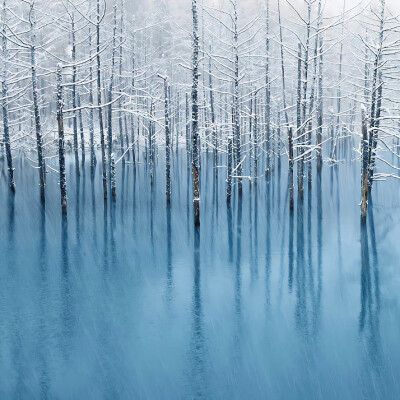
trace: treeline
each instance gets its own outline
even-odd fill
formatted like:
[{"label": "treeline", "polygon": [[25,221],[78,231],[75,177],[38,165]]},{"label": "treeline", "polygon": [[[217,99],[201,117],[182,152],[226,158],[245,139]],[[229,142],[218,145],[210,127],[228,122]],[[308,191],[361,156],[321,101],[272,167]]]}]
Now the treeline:
[{"label": "treeline", "polygon": [[[41,201],[46,201],[46,174],[59,173],[62,211],[66,215],[68,206],[65,160],[67,151],[73,153],[76,176],[84,174],[87,159],[93,178],[96,163],[100,161],[104,199],[116,198],[116,168],[129,166],[134,172],[142,163],[148,165],[149,185],[153,185],[155,161],[160,148],[165,149],[166,203],[173,201],[171,181],[172,156],[185,148],[187,166],[192,171],[195,226],[200,224],[201,154],[212,151],[214,176],[222,173],[226,178],[226,199],[229,204],[233,195],[243,196],[243,181],[248,180],[252,186],[269,179],[285,162],[289,176],[290,209],[294,208],[296,189],[299,202],[325,164],[334,165],[345,160],[359,160],[361,167],[361,214],[365,219],[369,195],[375,180],[399,176],[399,87],[397,83],[399,44],[399,20],[381,0],[351,7],[344,2],[339,15],[326,14],[323,0],[307,0],[299,7],[286,0],[265,0],[265,7],[247,10],[248,3],[236,0],[223,1],[218,9],[204,1],[192,0],[183,14],[170,13],[167,5],[157,1],[153,9],[132,11],[132,5],[122,0],[59,0],[50,4],[43,0],[2,0],[1,20],[2,50],[2,153],[8,173],[10,191],[16,192],[13,158],[22,150],[38,169]],[[58,157],[58,170],[48,167],[48,159]],[[382,172],[377,172],[377,165],[382,166]]]}]

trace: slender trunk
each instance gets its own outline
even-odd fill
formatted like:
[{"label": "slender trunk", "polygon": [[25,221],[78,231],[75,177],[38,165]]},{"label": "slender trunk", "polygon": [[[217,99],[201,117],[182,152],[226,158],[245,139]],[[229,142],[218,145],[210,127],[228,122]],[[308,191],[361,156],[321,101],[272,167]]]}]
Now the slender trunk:
[{"label": "slender trunk", "polygon": [[271,98],[270,75],[269,71],[270,63],[270,57],[269,50],[270,46],[269,29],[269,0],[266,0],[266,60],[265,71],[266,93],[266,107],[265,111],[266,137],[266,168],[265,173],[267,177],[270,173],[271,166],[270,163],[270,144],[271,136],[270,138],[271,116]]},{"label": "slender trunk", "polygon": [[318,126],[317,129],[317,170],[320,174],[322,167],[322,140],[323,118],[323,50],[322,52],[323,46],[323,39],[320,35],[319,44],[319,66],[318,89],[318,99],[317,122]]},{"label": "slender trunk", "polygon": [[72,71],[72,98],[73,118],[73,148],[75,159],[75,170],[77,175],[81,174],[80,173],[79,167],[78,140],[78,125],[76,108],[77,104],[76,85],[77,76],[76,57],[76,49],[75,28],[75,24],[74,15],[72,12],[71,17],[71,24],[72,46],[72,64],[73,62]]},{"label": "slender trunk", "polygon": [[282,96],[283,106],[285,117],[285,121],[287,128],[289,124],[288,114],[287,112],[286,91],[285,77],[284,56],[283,33],[281,18],[280,5],[280,0],[278,0],[278,12],[279,30],[280,46],[281,64],[282,86]]},{"label": "slender trunk", "polygon": [[170,128],[169,102],[169,96],[168,98],[169,91],[168,82],[166,78],[164,78],[164,92],[165,114],[165,135],[166,157],[166,197],[167,205],[169,205],[171,200],[171,157]]},{"label": "slender trunk", "polygon": [[211,45],[210,45],[209,68],[209,80],[210,102],[211,117],[212,127],[213,152],[214,172],[216,179],[218,176],[218,170],[217,166],[218,162],[218,141],[216,125],[215,111],[214,98],[214,94],[212,78],[212,72],[211,49]]},{"label": "slender trunk", "polygon": [[231,201],[232,189],[232,168],[233,150],[232,139],[230,136],[228,139],[228,147],[227,152],[228,150],[227,159],[227,202],[229,205]]},{"label": "slender trunk", "polygon": [[114,84],[114,72],[115,64],[116,42],[117,16],[117,6],[115,0],[114,9],[114,19],[113,32],[112,47],[111,70],[110,81],[108,93],[108,103],[109,101],[108,110],[108,123],[107,127],[108,141],[108,154],[110,169],[110,175],[111,173],[111,155],[113,152],[113,142],[112,119],[112,107]]},{"label": "slender trunk", "polygon": [[60,183],[61,203],[62,214],[65,215],[67,214],[67,191],[66,180],[65,157],[64,128],[63,123],[63,105],[62,82],[62,68],[61,64],[57,64],[57,111],[58,133],[58,142],[59,164]]},{"label": "slender trunk", "polygon": [[337,93],[337,111],[336,132],[334,138],[333,147],[331,155],[331,160],[334,161],[335,157],[339,156],[337,149],[337,144],[339,139],[341,135],[341,123],[340,119],[341,109],[341,95],[342,97],[341,88],[342,73],[343,55],[343,45],[344,23],[345,1],[343,0],[342,24],[342,37],[340,45],[339,62],[338,86]]},{"label": "slender trunk", "polygon": [[[89,120],[90,154],[90,158],[91,172],[93,177],[94,173],[96,163],[96,160],[94,144],[94,113],[93,104],[94,106],[93,85],[92,81],[93,79],[93,71],[92,60],[90,60],[89,71],[89,106],[90,104],[89,112]],[[90,58],[92,55],[92,28],[90,23],[89,25],[89,52]],[[89,0],[90,17],[92,15],[92,5],[91,0]]]},{"label": "slender trunk", "polygon": [[[123,48],[122,43],[123,45],[123,26],[124,4],[123,0],[122,0],[121,4],[120,15],[120,28],[119,59],[119,75],[118,77],[119,81],[118,88],[118,92],[120,97],[118,101],[118,110],[119,108],[118,114],[119,128],[120,142],[120,146],[121,154],[124,154],[124,142],[123,125],[122,110],[121,112],[122,104],[121,100],[122,90],[122,80]],[[125,157],[122,160],[123,166],[125,163]],[[129,147],[129,143],[127,141],[126,145]],[[129,157],[129,152],[128,155]]]},{"label": "slender trunk", "polygon": [[372,90],[371,113],[370,117],[371,121],[370,124],[369,147],[369,163],[368,186],[369,193],[371,191],[372,187],[376,156],[376,150],[377,146],[380,121],[382,98],[383,88],[382,71],[382,67],[381,63],[382,59],[382,54],[383,40],[385,16],[385,0],[381,0],[380,30],[379,33],[379,46],[375,58]]},{"label": "slender trunk", "polygon": [[293,136],[292,127],[289,127],[288,132],[288,142],[289,152],[288,156],[289,168],[289,185],[290,205],[290,210],[293,211],[294,209],[294,190],[293,169]]},{"label": "slender trunk", "polygon": [[235,155],[236,163],[237,164],[236,168],[238,179],[238,192],[239,198],[242,194],[242,174],[243,168],[241,160],[241,136],[240,121],[239,98],[239,59],[238,26],[237,0],[234,0],[233,3],[234,8],[233,25],[234,29],[233,40],[234,62],[234,79],[233,86],[234,84],[233,103],[233,116],[234,138]]},{"label": "slender trunk", "polygon": [[85,147],[84,134],[83,121],[81,105],[81,99],[79,93],[77,95],[78,110],[79,124],[80,129],[81,149],[81,154],[82,168],[84,168],[85,160]]},{"label": "slender trunk", "polygon": [[186,145],[187,163],[187,168],[189,171],[190,167],[190,156],[191,152],[190,139],[190,114],[189,99],[189,95],[187,92],[185,96],[186,102],[186,111],[185,115],[186,119],[186,126],[185,124],[186,130]]},{"label": "slender trunk", "polygon": [[297,169],[298,189],[301,199],[303,199],[304,187],[304,156],[302,155],[303,151],[303,141],[301,125],[302,125],[301,110],[302,101],[301,96],[302,74],[302,47],[300,43],[298,45],[298,74],[297,78],[298,82],[297,91],[297,137],[298,135],[297,144],[297,155],[298,159],[297,164]]},{"label": "slender trunk", "polygon": [[135,168],[136,163],[135,150],[135,117],[134,113],[135,109],[134,106],[133,101],[135,94],[135,72],[136,74],[135,67],[135,35],[133,35],[132,40],[132,56],[131,60],[132,64],[132,70],[131,75],[132,73],[131,82],[131,94],[132,98],[131,115],[131,138],[132,146],[131,150],[132,156],[132,161]]},{"label": "slender trunk", "polygon": [[116,171],[115,158],[114,153],[111,153],[110,158],[110,175],[111,191],[113,200],[117,199],[116,198]]},{"label": "slender trunk", "polygon": [[103,122],[103,117],[101,105],[102,101],[101,96],[101,73],[100,50],[100,21],[101,23],[100,14],[100,0],[97,0],[97,13],[96,36],[96,48],[97,56],[96,54],[97,66],[97,98],[98,104],[99,126],[101,143],[102,163],[102,171],[103,191],[104,199],[107,200],[107,176],[106,165],[105,142]]},{"label": "slender trunk", "polygon": [[6,33],[7,19],[7,15],[6,0],[3,1],[2,24],[2,48],[3,62],[2,97],[3,124],[4,136],[4,143],[7,161],[8,173],[9,186],[11,191],[15,193],[14,171],[12,158],[10,137],[9,130],[8,103],[7,97],[8,95],[8,84],[7,80],[8,70],[8,61],[7,38]]},{"label": "slender trunk", "polygon": [[37,86],[37,75],[36,68],[37,70],[36,59],[36,22],[34,12],[34,3],[31,4],[30,21],[30,25],[31,43],[30,47],[31,53],[31,70],[32,88],[36,135],[36,139],[38,158],[39,169],[40,179],[40,186],[41,200],[43,204],[45,201],[45,185],[46,169],[43,148],[43,144],[41,126],[41,121],[39,105],[39,98]]},{"label": "slender trunk", "polygon": [[368,176],[369,166],[368,168],[369,160],[369,151],[368,130],[366,110],[363,105],[362,110],[362,148],[361,181],[361,188],[362,186],[361,195],[361,218],[364,222],[367,214],[368,196]]},{"label": "slender trunk", "polygon": [[198,105],[198,87],[199,73],[198,69],[199,57],[199,42],[198,23],[197,0],[192,0],[193,37],[192,71],[192,147],[192,163],[193,185],[194,222],[195,226],[200,226],[200,199],[199,166],[199,145],[198,118],[199,114]]},{"label": "slender trunk", "polygon": [[253,122],[252,126],[253,134],[253,138],[252,142],[254,162],[254,175],[255,183],[257,183],[258,169],[258,153],[257,155],[258,147],[258,124],[257,103],[257,93],[254,94],[253,105]]}]

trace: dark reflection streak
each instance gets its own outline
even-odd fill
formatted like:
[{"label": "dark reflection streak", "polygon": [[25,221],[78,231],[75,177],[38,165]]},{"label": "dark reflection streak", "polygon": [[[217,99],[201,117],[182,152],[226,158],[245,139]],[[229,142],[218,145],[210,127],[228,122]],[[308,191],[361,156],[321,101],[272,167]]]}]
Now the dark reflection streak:
[{"label": "dark reflection streak", "polygon": [[341,282],[342,280],[342,269],[343,261],[342,254],[341,233],[341,228],[340,215],[341,211],[340,196],[340,187],[339,174],[338,167],[336,164],[335,167],[336,182],[337,194],[337,232],[338,250],[338,254],[339,278]]},{"label": "dark reflection streak", "polygon": [[359,328],[361,333],[364,330],[366,317],[369,306],[369,301],[371,300],[370,291],[370,267],[369,256],[368,237],[368,233],[367,228],[364,224],[360,224],[361,256],[361,309],[359,319]]},{"label": "dark reflection streak", "polygon": [[227,204],[227,215],[228,235],[228,249],[229,263],[233,263],[233,235],[232,216],[232,208],[231,204]]},{"label": "dark reflection streak", "polygon": [[115,238],[116,232],[116,201],[111,201],[110,204],[110,216],[111,222],[110,220],[111,226],[111,255],[112,267],[116,267],[118,265],[117,260],[117,243]]},{"label": "dark reflection streak", "polygon": [[[362,223],[360,225],[361,249],[361,307],[359,319],[359,331],[361,336],[365,341],[367,353],[370,360],[367,364],[372,366],[376,374],[380,375],[382,367],[383,361],[380,332],[380,291],[379,272],[377,264],[377,253],[374,222],[373,215],[373,208],[369,206],[368,213],[368,227]],[[371,279],[371,269],[368,240],[368,229],[369,229],[372,251],[374,279]],[[368,391],[373,390],[377,391],[375,387],[371,387],[371,383],[369,380],[365,385]]]},{"label": "dark reflection streak", "polygon": [[241,266],[242,244],[242,208],[243,202],[241,198],[238,199],[237,220],[237,232],[236,255],[235,278],[235,309],[237,317],[239,318],[241,314]]},{"label": "dark reflection streak", "polygon": [[[216,178],[215,183],[216,183],[215,188],[215,200],[214,207],[215,209],[216,223],[218,227],[219,206],[219,190],[218,192],[219,186],[219,174]],[[214,173],[213,175],[215,175]]]},{"label": "dark reflection streak", "polygon": [[[76,246],[77,250],[76,255],[80,254],[81,236],[81,229],[82,229],[81,225],[80,204],[80,184],[81,182],[80,175],[76,175],[76,196],[75,200],[76,214],[76,222],[75,226],[76,230]],[[75,264],[75,265],[79,265],[79,258]]]},{"label": "dark reflection streak", "polygon": [[250,251],[250,270],[251,282],[253,283],[256,277],[255,256],[254,257],[253,243],[254,239],[253,228],[253,214],[252,210],[253,206],[253,197],[252,192],[253,186],[254,185],[250,184],[249,203],[249,231],[250,229],[249,235],[250,245],[249,243]]},{"label": "dark reflection streak", "polygon": [[8,231],[7,238],[8,256],[7,258],[8,262],[8,266],[11,267],[15,264],[15,195],[8,195],[8,211],[7,216],[8,218],[7,223]]},{"label": "dark reflection streak", "polygon": [[69,250],[68,227],[68,221],[67,216],[62,215],[61,250],[62,281],[62,288],[61,292],[62,300],[62,311],[63,333],[62,341],[63,341],[62,349],[66,360],[68,359],[71,348],[72,326],[72,300],[70,284],[70,271]]},{"label": "dark reflection streak", "polygon": [[203,330],[203,316],[201,292],[201,281],[200,258],[200,229],[195,227],[194,236],[194,273],[193,296],[193,312],[192,310],[193,318],[191,341],[191,388],[192,392],[190,398],[207,398],[207,391],[206,382],[207,384],[205,365],[205,340]]},{"label": "dark reflection streak", "polygon": [[321,171],[318,171],[317,176],[317,269],[318,267],[317,274],[318,278],[317,279],[318,282],[317,287],[317,293],[315,306],[313,319],[314,321],[314,334],[316,335],[318,331],[319,327],[319,322],[320,310],[322,294],[322,249],[323,237],[322,220],[323,216],[322,207],[322,182]]},{"label": "dark reflection streak", "polygon": [[307,321],[306,284],[305,264],[304,255],[304,231],[303,227],[304,221],[304,216],[303,203],[298,197],[297,206],[297,220],[296,243],[297,254],[296,255],[296,295],[295,318],[295,324],[300,333],[305,336],[307,335]]},{"label": "dark reflection streak", "polygon": [[254,198],[254,209],[255,207],[254,214],[254,248],[255,263],[256,270],[255,268],[256,278],[258,275],[258,185],[255,185]]},{"label": "dark reflection streak", "polygon": [[[155,188],[155,181],[153,185],[150,189],[150,233],[151,237],[152,251],[153,257],[155,256],[154,229],[154,203],[155,191],[154,186]],[[155,172],[154,175],[155,177]]]},{"label": "dark reflection streak", "polygon": [[308,199],[307,222],[307,246],[308,254],[307,252],[308,264],[308,282],[309,294],[310,294],[313,307],[315,310],[316,300],[314,286],[314,277],[313,260],[312,237],[312,190],[310,187],[308,190]]},{"label": "dark reflection streak", "polygon": [[[17,373],[14,389],[14,398],[19,399],[23,398],[23,381],[22,346],[21,327],[22,323],[19,308],[18,298],[16,301],[11,323],[12,325],[10,328],[11,332],[12,350],[11,352],[12,356],[13,368]],[[9,269],[10,277],[9,281],[13,283],[16,277],[15,271],[16,261],[16,257],[15,232],[16,228],[15,223],[15,196],[10,193],[8,195],[7,225],[8,229],[7,240],[7,264]]]},{"label": "dark reflection streak", "polygon": [[189,237],[190,218],[189,216],[190,204],[190,174],[189,165],[186,171],[187,180],[186,185],[186,205],[187,205],[186,210],[187,232],[187,237]]},{"label": "dark reflection streak", "polygon": [[216,215],[217,195],[217,186],[215,174],[213,172],[213,176],[212,178],[213,182],[212,189],[212,202],[211,223],[211,227],[210,246],[210,250],[211,254],[215,254],[215,243],[216,241],[214,240],[215,236],[215,228],[216,224],[215,221]]},{"label": "dark reflection streak", "polygon": [[[91,174],[91,198],[92,218],[92,222],[93,226],[92,227],[94,243],[94,248],[97,250],[98,246],[97,239],[97,234],[96,213],[96,208],[95,189],[94,184],[95,170],[95,166]],[[97,255],[97,251],[96,252]]]},{"label": "dark reflection streak", "polygon": [[372,209],[373,205],[372,198],[369,200],[370,206],[368,222],[369,220],[369,226],[371,237],[372,252],[374,272],[375,290],[375,297],[377,309],[380,310],[380,289],[379,291],[380,285],[379,279],[378,260],[378,253],[376,245],[375,227],[374,220],[373,210]]},{"label": "dark reflection streak", "polygon": [[39,254],[40,282],[40,293],[39,308],[40,314],[39,321],[38,346],[40,365],[40,379],[39,383],[40,387],[40,398],[45,399],[49,398],[49,379],[47,370],[48,368],[45,351],[47,348],[46,323],[46,302],[48,301],[47,282],[47,252],[46,229],[46,217],[45,212],[42,208],[40,211],[40,237]]},{"label": "dark reflection streak", "polygon": [[234,280],[234,300],[235,322],[234,343],[233,354],[234,360],[233,365],[237,366],[241,364],[242,352],[241,348],[242,326],[242,274],[241,267],[242,245],[242,209],[243,203],[242,198],[238,197],[237,220],[237,230],[236,253],[235,273]]},{"label": "dark reflection streak", "polygon": [[136,163],[133,167],[132,188],[132,234],[135,239],[136,235],[136,217],[137,205],[136,192],[136,188],[138,184],[137,180],[137,176],[139,173],[137,172]]},{"label": "dark reflection streak", "polygon": [[173,275],[172,252],[172,242],[171,219],[171,206],[166,206],[167,229],[167,289],[166,293],[167,305],[172,301],[173,293],[172,294],[173,288]]},{"label": "dark reflection streak", "polygon": [[104,201],[103,218],[103,263],[105,271],[109,270],[108,269],[109,264],[108,255],[108,208],[107,203],[108,202]]},{"label": "dark reflection streak", "polygon": [[[282,228],[282,235],[280,249],[281,249],[280,260],[280,271],[278,299],[278,307],[279,309],[282,297],[282,293],[284,277],[284,265],[285,253],[283,250],[285,245],[286,233],[285,228],[286,230],[286,219],[287,207],[288,203],[289,189],[288,184],[287,186],[285,198],[281,220],[283,223],[281,224]],[[290,265],[290,259],[289,262],[289,274],[291,270]],[[293,214],[290,210],[290,214],[293,215]],[[289,259],[290,257],[290,251],[289,253]],[[293,240],[291,244],[293,245]],[[292,250],[293,253],[293,246]],[[293,261],[292,264],[293,266]]]},{"label": "dark reflection streak", "polygon": [[271,195],[273,198],[273,193],[270,192],[270,182],[267,182],[266,185],[266,263],[265,274],[266,296],[266,303],[267,309],[269,309],[270,303],[270,285],[271,263]]},{"label": "dark reflection streak", "polygon": [[289,244],[288,253],[288,284],[289,292],[292,292],[293,282],[293,273],[294,253],[293,249],[294,235],[294,211],[290,209],[289,214],[289,235],[288,246]]},{"label": "dark reflection streak", "polygon": [[121,197],[120,195],[121,200],[119,208],[120,208],[121,225],[124,225],[125,221],[124,217],[125,205],[126,201],[125,200],[125,195],[126,185],[127,187],[125,180],[125,173],[126,167],[125,169],[125,164],[122,165],[121,190]]},{"label": "dark reflection streak", "polygon": [[[82,183],[82,187],[83,191],[82,196],[82,213],[85,217],[86,215],[86,179],[85,166],[83,163],[82,168],[82,177],[83,175]],[[83,233],[85,229],[84,221],[81,221],[81,233]]]}]

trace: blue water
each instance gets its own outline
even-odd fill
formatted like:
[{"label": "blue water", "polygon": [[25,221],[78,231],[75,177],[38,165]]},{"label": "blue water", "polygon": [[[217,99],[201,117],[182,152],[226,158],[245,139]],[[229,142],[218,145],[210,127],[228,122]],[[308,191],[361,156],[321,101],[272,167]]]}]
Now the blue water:
[{"label": "blue water", "polygon": [[218,184],[212,179],[212,154],[202,159],[201,230],[196,233],[193,226],[191,188],[188,180],[185,156],[173,162],[172,205],[169,211],[165,204],[164,167],[160,156],[152,189],[146,165],[138,164],[135,176],[131,165],[118,165],[116,202],[103,203],[99,164],[93,181],[87,168],[77,180],[73,164],[68,159],[68,218],[61,218],[57,173],[48,171],[45,210],[40,205],[37,171],[25,157],[15,159],[17,191],[14,199],[9,196],[4,163],[0,180],[0,399],[354,399],[400,399],[400,233],[399,182],[376,182],[366,228],[359,225],[359,163],[351,162],[334,167],[324,165],[320,186],[315,179],[311,192],[306,189],[303,203],[296,201],[293,214],[288,209],[286,158],[282,159],[282,171],[276,170],[269,183],[262,177],[257,185],[245,181],[242,202],[234,196],[230,210],[225,204],[225,169],[219,169]]}]

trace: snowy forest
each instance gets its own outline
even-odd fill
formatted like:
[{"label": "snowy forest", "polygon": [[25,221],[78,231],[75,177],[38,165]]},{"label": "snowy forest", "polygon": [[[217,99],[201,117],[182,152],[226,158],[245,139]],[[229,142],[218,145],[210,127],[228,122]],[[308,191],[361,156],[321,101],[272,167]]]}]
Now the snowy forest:
[{"label": "snowy forest", "polygon": [[0,0],[1,59],[0,182],[0,258],[5,269],[0,272],[1,316],[0,370],[6,381],[0,384],[1,398],[299,398],[384,399],[400,397],[400,356],[393,353],[399,338],[400,296],[399,248],[400,138],[400,6],[392,0],[172,0]]}]

